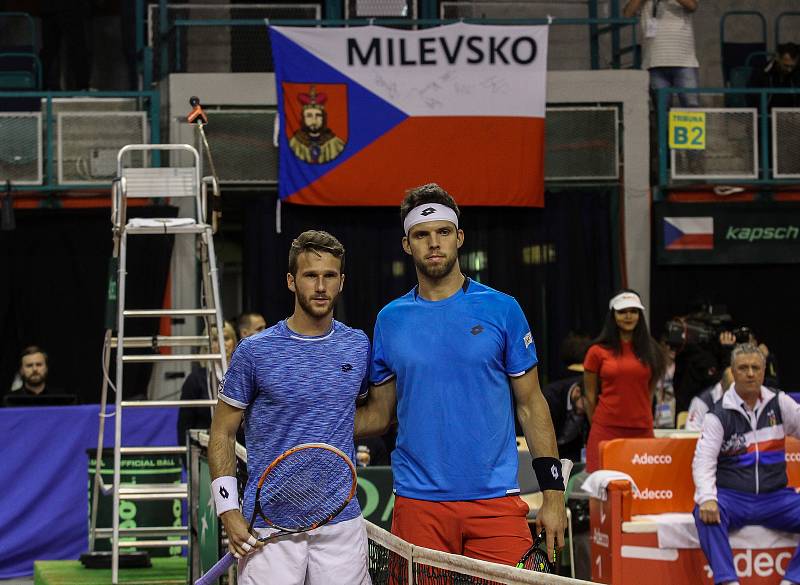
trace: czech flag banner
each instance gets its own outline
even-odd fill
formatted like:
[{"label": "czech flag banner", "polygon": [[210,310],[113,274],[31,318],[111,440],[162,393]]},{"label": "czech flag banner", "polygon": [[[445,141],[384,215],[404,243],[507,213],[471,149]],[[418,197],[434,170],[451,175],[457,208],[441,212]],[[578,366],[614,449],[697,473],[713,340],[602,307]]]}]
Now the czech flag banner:
[{"label": "czech flag banner", "polygon": [[664,239],[664,246],[666,250],[714,250],[714,217],[663,217]]},{"label": "czech flag banner", "polygon": [[407,189],[435,181],[453,195],[460,205],[544,206],[544,129],[548,28],[544,26],[492,26],[457,24],[409,32],[377,26],[330,29],[306,27],[269,27],[275,70],[279,123],[279,197],[300,204],[350,206],[399,205]]}]

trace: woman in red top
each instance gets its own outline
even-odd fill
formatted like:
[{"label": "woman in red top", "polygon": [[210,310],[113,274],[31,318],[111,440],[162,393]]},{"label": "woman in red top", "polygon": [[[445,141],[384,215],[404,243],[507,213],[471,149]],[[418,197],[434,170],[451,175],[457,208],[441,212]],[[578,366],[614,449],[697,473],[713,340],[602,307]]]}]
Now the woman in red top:
[{"label": "woman in red top", "polygon": [[584,383],[586,395],[586,409],[591,425],[586,451],[586,470],[591,473],[599,468],[599,442],[606,440],[629,437],[653,437],[652,399],[655,382],[661,378],[664,365],[663,353],[658,344],[649,334],[643,312],[644,308],[637,293],[629,289],[624,289],[610,300],[608,314],[601,333],[589,349],[584,360]]}]

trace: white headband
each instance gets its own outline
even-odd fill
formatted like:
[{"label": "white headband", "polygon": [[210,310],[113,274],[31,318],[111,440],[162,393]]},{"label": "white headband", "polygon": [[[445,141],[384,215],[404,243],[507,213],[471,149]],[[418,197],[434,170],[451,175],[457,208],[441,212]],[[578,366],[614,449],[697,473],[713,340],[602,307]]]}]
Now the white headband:
[{"label": "white headband", "polygon": [[406,217],[403,224],[404,231],[407,237],[411,228],[420,223],[435,221],[448,221],[454,224],[458,230],[458,218],[454,210],[444,205],[435,203],[427,203],[418,206],[411,210]]}]

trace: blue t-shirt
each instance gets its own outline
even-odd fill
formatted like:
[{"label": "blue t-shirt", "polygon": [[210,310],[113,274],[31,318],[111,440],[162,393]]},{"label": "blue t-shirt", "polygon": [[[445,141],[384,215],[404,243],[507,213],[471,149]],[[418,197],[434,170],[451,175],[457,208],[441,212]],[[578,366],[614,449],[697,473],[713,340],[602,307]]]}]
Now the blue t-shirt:
[{"label": "blue t-shirt", "polygon": [[522,309],[513,297],[469,280],[453,296],[439,301],[428,301],[413,291],[385,306],[378,315],[373,342],[370,381],[377,385],[396,375],[398,435],[392,462],[395,491],[399,496],[437,501],[473,500],[500,497],[518,492],[518,459],[515,440],[513,404],[509,376],[520,376],[538,363],[532,336]]},{"label": "blue t-shirt", "polygon": [[[301,443],[322,442],[336,446],[354,460],[353,430],[356,399],[366,392],[369,355],[369,340],[363,331],[350,328],[335,320],[326,335],[309,337],[294,333],[283,321],[260,333],[244,339],[235,350],[219,394],[219,399],[237,408],[245,409],[244,420],[248,459],[248,478],[243,501],[243,513],[248,522],[252,514],[257,481],[269,463],[284,451]],[[332,522],[349,520],[361,514],[356,498]],[[254,526],[264,527],[264,520],[257,519]]]}]

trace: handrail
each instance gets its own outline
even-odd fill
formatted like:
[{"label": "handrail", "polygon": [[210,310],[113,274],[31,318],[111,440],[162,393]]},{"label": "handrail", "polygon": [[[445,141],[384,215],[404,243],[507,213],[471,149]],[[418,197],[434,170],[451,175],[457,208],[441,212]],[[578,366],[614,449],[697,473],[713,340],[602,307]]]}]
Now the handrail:
[{"label": "handrail", "polygon": [[373,25],[399,26],[403,25],[412,26],[435,26],[460,23],[494,25],[541,25],[545,24],[574,26],[578,25],[603,24],[634,25],[638,23],[638,18],[579,18],[546,17],[542,18],[452,18],[444,19],[438,18],[416,19],[390,18],[373,18],[317,20],[303,19],[176,19],[171,25],[177,27],[208,26],[252,26],[263,25],[288,26],[332,27],[364,26]]},{"label": "handrail", "polygon": [[759,95],[758,115],[759,153],[759,165],[760,174],[758,179],[724,179],[725,184],[770,185],[797,185],[798,181],[794,179],[770,179],[770,154],[771,145],[770,136],[768,99],[769,95],[800,95],[800,88],[736,88],[714,87],[680,88],[668,87],[655,90],[656,98],[658,162],[658,186],[662,188],[669,186],[668,166],[669,142],[667,121],[668,103],[673,94],[706,94]]}]

